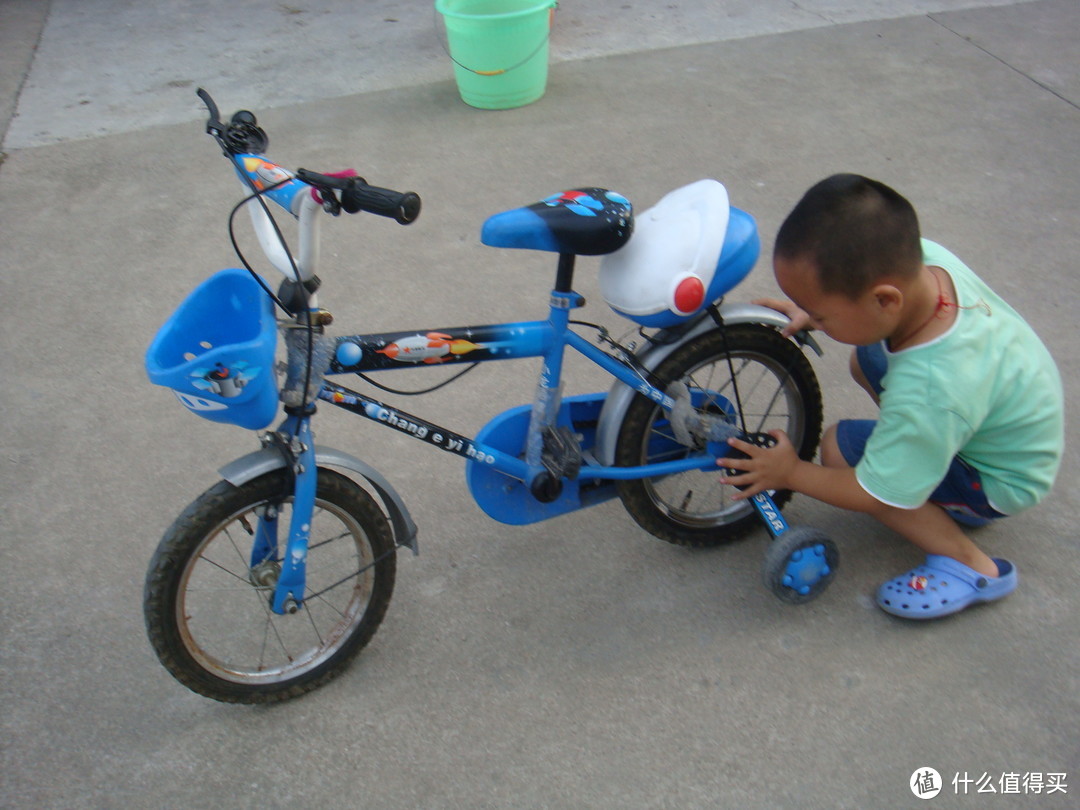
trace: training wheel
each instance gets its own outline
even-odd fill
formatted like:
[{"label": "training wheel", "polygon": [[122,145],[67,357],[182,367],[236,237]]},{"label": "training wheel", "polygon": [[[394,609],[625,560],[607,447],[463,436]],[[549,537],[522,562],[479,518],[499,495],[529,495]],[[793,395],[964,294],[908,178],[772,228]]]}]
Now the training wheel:
[{"label": "training wheel", "polygon": [[772,540],[765,556],[763,575],[766,586],[781,600],[793,604],[802,604],[815,598],[827,588],[833,578],[838,567],[839,553],[835,543],[819,530],[807,527],[792,527]]}]

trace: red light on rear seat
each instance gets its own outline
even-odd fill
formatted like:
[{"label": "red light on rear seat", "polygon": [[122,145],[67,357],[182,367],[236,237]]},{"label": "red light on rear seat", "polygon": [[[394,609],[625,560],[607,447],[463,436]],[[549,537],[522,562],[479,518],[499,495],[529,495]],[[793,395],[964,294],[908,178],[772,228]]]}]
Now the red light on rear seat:
[{"label": "red light on rear seat", "polygon": [[684,314],[690,314],[700,309],[704,302],[705,290],[702,281],[695,276],[690,276],[680,281],[676,288],[674,295],[674,307],[677,312]]}]

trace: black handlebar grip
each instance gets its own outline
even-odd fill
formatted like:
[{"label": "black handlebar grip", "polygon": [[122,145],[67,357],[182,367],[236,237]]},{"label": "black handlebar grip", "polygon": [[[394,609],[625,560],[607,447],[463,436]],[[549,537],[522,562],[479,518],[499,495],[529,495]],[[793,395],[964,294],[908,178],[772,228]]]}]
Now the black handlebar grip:
[{"label": "black handlebar grip", "polygon": [[319,188],[339,191],[341,208],[348,213],[363,211],[394,219],[401,224],[409,224],[416,220],[421,211],[421,198],[414,192],[401,192],[368,185],[363,178],[325,175],[301,168],[297,172],[298,179]]},{"label": "black handlebar grip", "polygon": [[354,181],[341,193],[341,205],[347,213],[354,213],[361,210],[378,215],[395,219],[400,224],[410,224],[418,218],[421,210],[421,199],[415,192],[400,192],[368,185]]}]

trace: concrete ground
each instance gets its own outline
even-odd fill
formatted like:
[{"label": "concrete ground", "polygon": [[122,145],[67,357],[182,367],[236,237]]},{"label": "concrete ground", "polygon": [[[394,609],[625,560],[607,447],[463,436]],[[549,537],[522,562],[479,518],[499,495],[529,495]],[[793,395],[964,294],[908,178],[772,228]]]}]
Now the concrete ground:
[{"label": "concrete ground", "polygon": [[[921,806],[909,787],[914,772],[935,767],[946,783],[934,807],[1075,807],[1080,790],[1080,647],[1075,453],[1067,455],[1057,489],[1046,504],[977,534],[984,548],[1017,563],[1022,585],[1008,600],[923,626],[891,619],[872,604],[876,585],[918,560],[914,550],[867,519],[795,497],[787,518],[828,531],[841,548],[841,572],[826,594],[799,609],[780,604],[759,582],[765,535],[716,551],[688,552],[643,535],[616,503],[530,527],[496,525],[471,503],[456,459],[327,412],[318,439],[366,458],[403,493],[420,529],[421,556],[401,555],[395,600],[374,642],[342,677],[307,697],[266,709],[220,705],[184,690],[158,664],[145,638],[140,602],[144,571],[160,535],[183,506],[216,480],[215,468],[254,447],[250,435],[193,419],[144,377],[141,357],[156,328],[197,281],[234,262],[224,222],[238,189],[202,125],[194,88],[205,85],[225,109],[254,108],[271,137],[271,157],[287,166],[357,167],[371,182],[421,192],[426,211],[409,230],[368,216],[325,223],[323,293],[343,328],[358,332],[543,317],[552,257],[481,248],[476,235],[485,216],[578,184],[616,188],[644,209],[669,189],[707,175],[724,181],[735,204],[756,215],[767,252],[778,223],[807,185],[836,170],[860,171],[896,186],[919,208],[925,233],[959,253],[1034,324],[1059,362],[1071,407],[1080,377],[1071,318],[1080,294],[1074,263],[1080,252],[1080,6],[1073,0],[1002,3],[824,0],[784,2],[559,3],[547,93],[536,105],[486,113],[460,103],[429,2],[0,1],[0,126],[6,125],[0,174],[0,373],[0,572],[0,806],[15,808],[214,807],[513,808],[856,808]],[[468,434],[505,407],[530,400],[534,364],[489,365],[411,409]],[[846,375],[846,349],[830,342],[815,365],[826,397],[826,420],[873,413]],[[581,261],[578,287],[592,302],[582,315],[618,327],[595,289],[595,259]],[[775,292],[766,260],[733,298]],[[586,369],[573,368],[570,393],[599,386]]]}]

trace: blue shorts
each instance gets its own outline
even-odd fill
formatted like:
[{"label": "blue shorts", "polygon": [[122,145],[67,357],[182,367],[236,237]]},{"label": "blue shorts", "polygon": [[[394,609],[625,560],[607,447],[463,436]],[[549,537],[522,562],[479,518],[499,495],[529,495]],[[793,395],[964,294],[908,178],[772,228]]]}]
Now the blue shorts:
[{"label": "blue shorts", "polygon": [[[990,506],[983,488],[980,473],[957,456],[953,460],[943,480],[931,494],[929,500],[945,509],[957,522],[971,526],[985,525],[991,521],[1006,516]],[[854,467],[863,456],[867,442],[876,424],[876,420],[842,420],[837,424],[836,439],[841,453],[848,464]],[[860,368],[875,391],[879,394],[883,391],[882,381],[887,367],[887,359],[881,343],[870,346],[857,347],[856,355]]]}]

